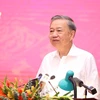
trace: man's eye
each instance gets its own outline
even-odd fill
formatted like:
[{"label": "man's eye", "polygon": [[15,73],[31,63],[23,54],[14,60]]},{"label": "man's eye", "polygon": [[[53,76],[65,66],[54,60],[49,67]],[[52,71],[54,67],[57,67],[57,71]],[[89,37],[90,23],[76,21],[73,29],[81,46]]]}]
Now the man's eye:
[{"label": "man's eye", "polygon": [[58,30],[56,31],[61,32],[63,30]]},{"label": "man's eye", "polygon": [[50,30],[50,32],[53,32],[53,30]]}]

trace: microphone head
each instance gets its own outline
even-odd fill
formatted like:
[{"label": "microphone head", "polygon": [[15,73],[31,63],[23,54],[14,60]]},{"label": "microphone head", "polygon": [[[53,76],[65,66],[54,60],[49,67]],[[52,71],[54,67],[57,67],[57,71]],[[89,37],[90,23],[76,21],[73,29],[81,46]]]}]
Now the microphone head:
[{"label": "microphone head", "polygon": [[88,91],[89,93],[93,94],[93,95],[97,93],[97,91],[93,86],[89,86],[91,87],[87,87],[89,88]]},{"label": "microphone head", "polygon": [[41,79],[43,75],[40,73],[38,76],[39,81]]},{"label": "microphone head", "polygon": [[67,81],[71,81],[68,79],[71,77],[73,77],[74,73],[73,71],[69,70],[66,74],[65,80]]},{"label": "microphone head", "polygon": [[55,76],[53,74],[50,78],[50,80],[56,79],[55,78]]},{"label": "microphone head", "polygon": [[73,71],[69,70],[66,74],[66,75],[65,79],[63,79],[59,82],[58,86],[62,89],[68,91],[72,91],[74,88],[72,82],[70,81],[70,77],[73,77],[74,73]]}]

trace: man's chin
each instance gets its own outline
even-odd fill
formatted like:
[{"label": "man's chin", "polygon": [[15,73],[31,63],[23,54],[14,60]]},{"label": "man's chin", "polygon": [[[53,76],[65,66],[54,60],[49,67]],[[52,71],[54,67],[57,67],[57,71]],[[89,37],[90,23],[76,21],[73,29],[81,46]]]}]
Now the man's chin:
[{"label": "man's chin", "polygon": [[54,48],[55,47],[57,50],[59,48],[60,44],[54,43],[56,44],[52,44]]}]

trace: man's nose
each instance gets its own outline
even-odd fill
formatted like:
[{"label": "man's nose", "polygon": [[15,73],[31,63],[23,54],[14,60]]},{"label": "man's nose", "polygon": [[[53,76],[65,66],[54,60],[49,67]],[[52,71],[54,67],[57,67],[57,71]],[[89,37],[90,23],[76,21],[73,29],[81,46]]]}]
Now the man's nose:
[{"label": "man's nose", "polygon": [[58,33],[55,31],[53,34],[54,37],[58,36]]}]

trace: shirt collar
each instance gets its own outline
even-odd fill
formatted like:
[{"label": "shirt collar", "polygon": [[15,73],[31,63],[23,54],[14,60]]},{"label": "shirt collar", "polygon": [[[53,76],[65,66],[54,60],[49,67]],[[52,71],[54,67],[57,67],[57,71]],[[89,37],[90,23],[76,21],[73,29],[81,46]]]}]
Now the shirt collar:
[{"label": "shirt collar", "polygon": [[[65,56],[78,56],[79,52],[77,47],[73,44],[68,54],[68,55]],[[55,55],[53,56],[59,56],[59,55],[58,51],[55,51]]]},{"label": "shirt collar", "polygon": [[68,56],[76,56],[80,53],[78,53],[78,48],[73,44],[68,54]]}]

